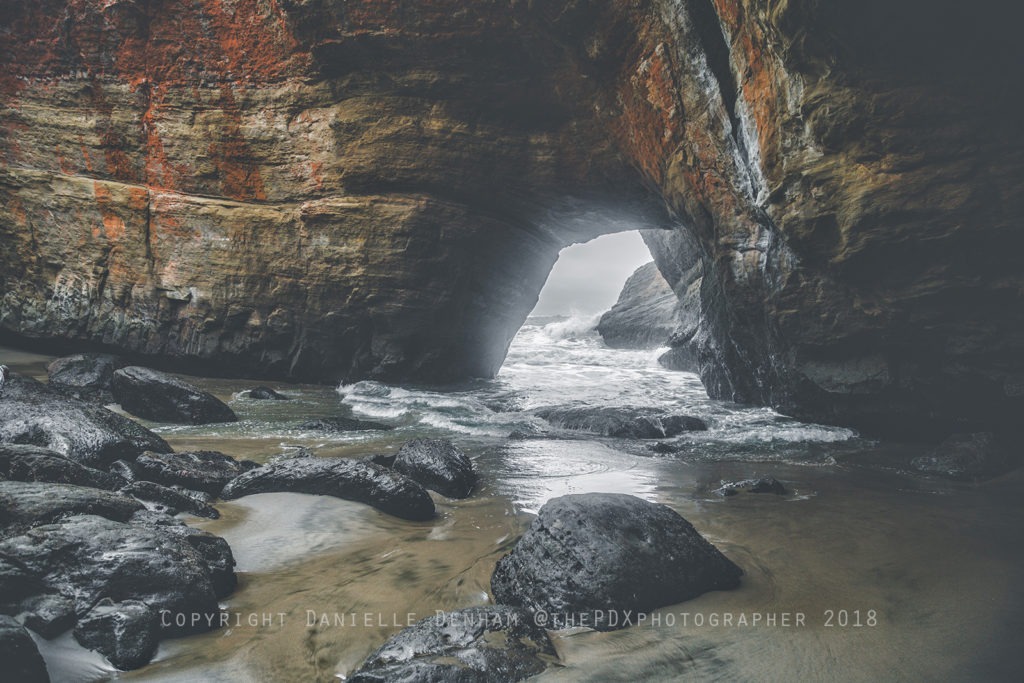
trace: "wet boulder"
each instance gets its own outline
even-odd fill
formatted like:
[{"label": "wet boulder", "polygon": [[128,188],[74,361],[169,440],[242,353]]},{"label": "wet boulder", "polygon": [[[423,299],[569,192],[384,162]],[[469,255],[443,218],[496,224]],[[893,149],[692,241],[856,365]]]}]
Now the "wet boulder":
[{"label": "wet boulder", "polygon": [[398,452],[393,464],[394,469],[426,487],[450,498],[465,498],[469,496],[478,480],[472,461],[462,450],[446,439],[416,439],[405,443]]},{"label": "wet boulder", "polygon": [[584,626],[600,630],[612,630],[636,623],[636,615],[693,598],[709,591],[736,588],[743,571],[729,560],[671,508],[628,495],[597,493],[564,496],[547,501],[530,527],[511,552],[498,562],[490,583],[496,603],[523,607],[532,613],[544,612],[550,628]]},{"label": "wet boulder", "polygon": [[555,652],[545,631],[536,626],[526,611],[503,606],[486,606],[439,613],[402,630],[369,657],[362,666],[349,680],[353,683],[411,683],[425,681],[444,683],[488,683],[492,681],[512,682],[524,680],[545,670],[549,660],[555,659]]},{"label": "wet boulder", "polygon": [[260,386],[249,390],[245,394],[246,398],[257,400],[277,400],[281,401],[286,400],[290,400],[289,397],[282,394],[268,387]]},{"label": "wet boulder", "polygon": [[172,515],[181,512],[186,512],[190,514],[211,519],[219,519],[220,514],[217,509],[195,496],[191,495],[184,491],[177,490],[148,481],[136,481],[124,487],[121,492],[149,504],[155,509]]},{"label": "wet boulder", "polygon": [[720,495],[728,497],[744,492],[748,493],[761,494],[787,495],[788,491],[783,484],[773,477],[764,477],[724,483],[716,492]]},{"label": "wet boulder", "polygon": [[300,429],[317,431],[332,432],[371,431],[385,431],[392,430],[393,427],[380,423],[376,422],[344,417],[334,417],[330,418],[321,418],[307,421],[299,425]]},{"label": "wet boulder", "polygon": [[10,616],[0,615],[0,661],[2,665],[4,679],[21,683],[49,683],[49,676],[44,662],[34,641],[26,629]]},{"label": "wet boulder", "polygon": [[221,493],[222,499],[229,500],[252,494],[272,492],[289,492],[325,495],[368,504],[388,514],[411,520],[425,520],[433,518],[435,511],[433,502],[426,490],[419,484],[398,472],[365,460],[338,458],[301,457],[274,462],[246,472],[228,484]]},{"label": "wet boulder", "polygon": [[237,416],[228,406],[211,394],[169,374],[137,366],[131,366],[115,371],[112,381],[113,397],[125,411],[142,418],[160,422],[192,424],[205,424],[237,421]]},{"label": "wet boulder", "polygon": [[127,482],[120,476],[85,466],[68,459],[53,451],[35,446],[18,444],[0,444],[0,472],[6,479],[27,482],[44,482],[66,484],[104,489],[113,491],[122,487]]},{"label": "wet boulder", "polygon": [[1017,467],[1021,463],[1013,455],[1011,450],[994,434],[987,432],[953,434],[926,454],[915,458],[911,462],[911,467],[919,472],[956,479],[969,480],[983,479],[997,476]]},{"label": "wet boulder", "polygon": [[555,406],[537,409],[532,412],[547,421],[553,426],[564,430],[585,432],[602,436],[641,439],[657,439],[673,437],[688,431],[702,431],[707,429],[707,425],[701,420],[690,416],[666,413],[657,409],[625,407]]},{"label": "wet boulder", "polygon": [[170,452],[171,448],[162,438],[133,421],[97,405],[66,396],[32,379],[12,373],[0,398],[0,442],[33,445],[49,449],[84,465],[101,468],[118,459],[132,460],[142,451]]},{"label": "wet boulder", "polygon": [[96,515],[116,521],[126,521],[137,511],[144,507],[137,501],[122,494],[89,487],[31,482],[3,481],[0,485],[0,528],[8,532],[13,529],[19,531],[33,526],[50,523],[71,515]]},{"label": "wet boulder", "polygon": [[160,636],[160,616],[146,604],[131,599],[115,604],[109,597],[98,602],[75,626],[73,636],[82,646],[96,651],[104,656],[117,668],[125,671],[140,668],[148,664],[156,653]]},{"label": "wet boulder", "polygon": [[116,355],[97,353],[82,353],[56,359],[48,365],[49,386],[78,398],[94,398],[108,401],[111,397],[110,390],[113,373],[125,365],[125,361]]},{"label": "wet boulder", "polygon": [[210,630],[219,624],[218,588],[218,567],[212,567],[204,555],[180,533],[156,524],[125,523],[91,515],[77,515],[51,524],[34,527],[21,534],[0,540],[0,555],[34,580],[40,595],[59,595],[74,602],[76,614],[87,614],[101,598],[108,597],[119,602],[133,600],[143,602],[159,614],[165,610],[167,618],[161,622],[162,636],[173,636]]},{"label": "wet boulder", "polygon": [[178,453],[143,453],[130,467],[137,478],[169,486],[175,485],[190,489],[217,495],[229,481],[258,465],[249,461],[239,461],[223,453],[212,451],[193,451]]},{"label": "wet boulder", "polygon": [[234,591],[237,585],[237,578],[234,572],[235,561],[230,547],[225,539],[205,531],[190,526],[180,519],[149,510],[142,510],[135,513],[130,520],[131,524],[151,528],[175,538],[191,547],[203,559],[216,595],[220,599]]}]

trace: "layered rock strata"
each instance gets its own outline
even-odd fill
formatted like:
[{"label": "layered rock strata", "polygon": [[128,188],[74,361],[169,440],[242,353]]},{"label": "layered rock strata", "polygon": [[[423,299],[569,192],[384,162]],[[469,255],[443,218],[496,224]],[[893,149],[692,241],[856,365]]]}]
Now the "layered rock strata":
[{"label": "layered rock strata", "polygon": [[680,273],[699,261],[701,315],[693,337],[702,378],[711,396],[774,406],[793,415],[891,433],[927,435],[1013,426],[1024,402],[1024,312],[1017,223],[1024,207],[1024,138],[1017,130],[1023,53],[1006,3],[908,0],[645,0],[634,3],[588,0],[531,3],[260,1],[43,0],[0,7],[0,326],[9,340],[58,339],[162,358],[196,372],[310,379],[446,380],[494,374],[562,246],[604,233],[645,227],[657,266],[679,295]]}]

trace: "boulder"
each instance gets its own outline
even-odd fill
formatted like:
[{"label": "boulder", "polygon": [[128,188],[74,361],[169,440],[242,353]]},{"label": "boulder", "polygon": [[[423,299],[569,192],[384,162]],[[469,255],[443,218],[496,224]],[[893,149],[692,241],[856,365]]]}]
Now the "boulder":
[{"label": "boulder", "polygon": [[224,597],[234,591],[237,585],[237,578],[234,572],[235,562],[230,546],[225,539],[210,533],[188,525],[180,519],[146,509],[135,513],[129,521],[135,525],[153,528],[160,532],[176,538],[190,546],[204,561],[217,597]]},{"label": "boulder", "polygon": [[450,498],[465,498],[469,496],[477,481],[477,476],[472,462],[467,455],[450,441],[443,439],[416,439],[405,443],[398,452],[393,464],[394,469],[426,487]]},{"label": "boulder", "polygon": [[353,683],[411,683],[425,681],[441,683],[488,683],[492,681],[512,682],[524,680],[545,670],[548,664],[540,655],[554,659],[555,651],[545,631],[536,626],[526,611],[504,606],[486,606],[439,613],[402,630],[369,657],[362,666],[349,680]]},{"label": "boulder", "polygon": [[2,663],[4,680],[20,683],[49,683],[49,676],[44,662],[34,641],[26,629],[10,616],[0,615],[0,659]]},{"label": "boulder", "polygon": [[245,394],[249,399],[260,400],[290,400],[289,397],[279,393],[271,388],[263,386],[259,386],[249,390]]},{"label": "boulder", "polygon": [[556,406],[535,409],[533,413],[549,422],[552,426],[571,431],[581,431],[603,436],[642,439],[653,439],[673,437],[687,431],[702,431],[707,429],[707,425],[701,420],[692,416],[668,414],[657,409],[647,408],[623,407]]},{"label": "boulder", "polygon": [[220,513],[216,508],[188,493],[167,487],[148,481],[137,481],[126,485],[121,492],[144,502],[157,505],[154,509],[171,515],[183,512],[211,519],[219,519]]},{"label": "boulder", "polygon": [[398,472],[365,460],[337,458],[299,457],[271,463],[244,473],[227,485],[220,494],[223,499],[229,500],[252,494],[272,492],[289,492],[327,495],[368,504],[386,513],[410,520],[425,520],[433,518],[435,511],[434,504],[426,490],[419,484]]},{"label": "boulder", "polygon": [[321,418],[308,421],[299,425],[299,429],[332,432],[365,431],[378,430],[385,431],[394,429],[392,427],[381,423],[375,422],[343,417],[336,417],[332,418]]},{"label": "boulder", "polygon": [[47,524],[71,515],[95,515],[122,522],[126,521],[143,506],[132,498],[119,493],[81,486],[13,481],[2,481],[0,485],[0,530],[7,533],[42,524]]},{"label": "boulder", "polygon": [[143,418],[159,422],[201,424],[237,421],[237,416],[227,405],[212,395],[172,375],[142,367],[132,366],[115,371],[112,381],[112,391],[114,398],[125,411]]},{"label": "boulder", "polygon": [[82,353],[56,359],[48,365],[49,386],[78,398],[97,398],[108,401],[111,397],[110,390],[113,373],[127,363],[117,355],[97,353]]},{"label": "boulder", "polygon": [[911,467],[918,472],[957,479],[970,480],[989,478],[1007,472],[1020,464],[1009,449],[994,434],[987,432],[959,434],[951,435],[927,454],[914,458],[911,462]]},{"label": "boulder", "polygon": [[725,483],[715,491],[724,497],[733,496],[743,492],[759,494],[762,493],[768,493],[778,495],[787,495],[788,491],[783,484],[773,477],[768,477],[759,478]]},{"label": "boulder", "polygon": [[160,635],[160,615],[144,603],[133,600],[126,600],[116,604],[108,598],[104,598],[78,622],[73,631],[74,638],[84,647],[97,651],[104,656],[119,670],[137,669],[149,663],[156,653]]},{"label": "boulder", "polygon": [[145,453],[138,457],[132,465],[132,470],[137,478],[170,486],[177,485],[185,488],[218,495],[226,484],[244,472],[258,465],[249,461],[238,461],[228,455],[214,451],[193,451],[178,453]]},{"label": "boulder", "polygon": [[669,507],[624,494],[594,493],[562,496],[548,501],[513,550],[498,562],[490,583],[496,603],[523,607],[531,612],[544,611],[552,628],[584,626],[600,630],[612,630],[636,623],[636,615],[693,598],[708,591],[736,588],[743,571],[702,537],[693,526]]},{"label": "boulder", "polygon": [[127,482],[120,476],[85,466],[68,459],[54,451],[36,446],[0,443],[0,472],[6,479],[27,482],[44,482],[66,484],[104,489],[114,491],[122,487]]},{"label": "boulder", "polygon": [[170,452],[171,448],[162,438],[133,421],[99,406],[66,396],[32,379],[12,373],[0,398],[0,442],[35,445],[52,450],[84,465],[95,467],[105,467],[116,459],[133,459],[142,451]]},{"label": "boulder", "polygon": [[[94,515],[78,515],[54,523],[29,529],[22,534],[0,540],[0,556],[15,565],[33,584],[40,595],[56,594],[73,601],[77,614],[86,614],[101,598],[108,597],[117,601],[138,600],[159,613],[166,611],[167,619],[161,623],[162,635],[170,636],[207,631],[218,625],[218,598],[227,594],[224,590],[234,585],[224,580],[222,567],[213,565],[189,538],[193,533],[176,531],[177,525],[115,521]],[[193,530],[197,536],[205,533]]]}]

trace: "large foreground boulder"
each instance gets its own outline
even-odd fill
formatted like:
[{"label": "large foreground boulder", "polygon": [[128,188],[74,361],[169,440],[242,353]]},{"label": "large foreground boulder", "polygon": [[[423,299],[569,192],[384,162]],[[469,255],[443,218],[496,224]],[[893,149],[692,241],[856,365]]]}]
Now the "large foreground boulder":
[{"label": "large foreground boulder", "polygon": [[396,455],[393,465],[394,469],[426,487],[450,498],[464,498],[469,496],[478,480],[471,459],[460,449],[451,442],[444,439],[417,439],[405,443]]},{"label": "large foreground boulder", "polygon": [[699,418],[678,414],[670,414],[660,410],[651,408],[618,407],[564,406],[555,406],[535,409],[534,414],[546,420],[554,427],[571,431],[580,431],[602,436],[642,439],[671,438],[687,431],[702,431],[707,429],[707,425]]},{"label": "large foreground boulder", "polygon": [[217,537],[196,530],[177,532],[180,527],[170,517],[167,525],[142,521],[120,522],[93,515],[81,515],[29,529],[20,535],[0,540],[0,558],[16,568],[23,602],[42,596],[55,595],[65,599],[76,614],[85,615],[104,597],[120,603],[129,600],[140,601],[161,616],[161,633],[165,636],[202,632],[218,626],[219,600],[234,588],[234,582],[225,580],[222,566],[225,543],[216,557],[211,550],[213,545],[190,541],[193,536]]},{"label": "large foreground boulder", "polygon": [[487,606],[439,613],[402,630],[369,657],[351,679],[352,683],[488,683],[495,681],[510,683],[523,680],[542,672],[548,664],[540,655],[554,658],[555,652],[545,631],[534,624],[530,616],[523,610],[502,606]]},{"label": "large foreground boulder", "polygon": [[584,626],[602,630],[612,630],[636,623],[636,615],[696,597],[708,591],[738,587],[742,571],[699,534],[690,523],[668,507],[623,494],[594,493],[564,496],[550,500],[541,509],[537,518],[509,554],[498,562],[490,583],[496,603],[520,606],[531,612],[544,612],[550,627]]},{"label": "large foreground boulder", "polygon": [[430,520],[435,514],[434,504],[426,490],[416,482],[397,472],[368,461],[336,458],[299,457],[271,463],[244,473],[227,485],[220,494],[223,499],[229,500],[252,494],[272,492],[290,492],[326,495],[368,504],[386,513],[410,520]]},{"label": "large foreground boulder", "polygon": [[167,486],[179,486],[189,489],[218,495],[228,482],[255,466],[251,461],[239,461],[223,453],[215,451],[194,451],[178,453],[144,453],[130,466],[135,477]]},{"label": "large foreground boulder", "polygon": [[919,472],[963,480],[972,480],[990,478],[1006,472],[1020,465],[1020,457],[1015,457],[1011,449],[994,434],[986,432],[958,434],[951,435],[929,452],[912,460],[911,467]]},{"label": "large foreground boulder", "polygon": [[12,373],[0,395],[0,442],[35,445],[52,450],[84,465],[101,468],[118,459],[132,460],[142,451],[170,452],[171,448],[162,438],[133,421],[99,406],[66,396],[30,378]]},{"label": "large foreground boulder", "polygon": [[37,525],[50,523],[72,515],[96,515],[123,522],[131,518],[133,514],[144,507],[141,503],[123,494],[82,486],[13,481],[0,481],[0,533],[9,534],[13,530],[22,530]]},{"label": "large foreground boulder", "polygon": [[3,670],[3,679],[19,683],[49,683],[49,676],[44,662],[34,641],[25,628],[10,616],[0,615],[0,664]]},{"label": "large foreground boulder", "polygon": [[172,375],[142,367],[130,366],[114,372],[112,383],[112,391],[114,398],[125,411],[142,418],[160,422],[202,424],[237,421],[237,416],[228,406],[214,396]]},{"label": "large foreground boulder", "polygon": [[112,377],[114,372],[125,365],[125,361],[119,356],[99,353],[82,353],[56,359],[49,364],[48,369],[49,385],[78,398],[95,398],[109,401]]},{"label": "large foreground boulder", "polygon": [[0,474],[9,480],[28,482],[44,482],[66,484],[104,489],[113,491],[122,487],[127,482],[120,476],[82,465],[48,449],[29,445],[0,443]]},{"label": "large foreground boulder", "polygon": [[73,635],[82,646],[96,651],[103,655],[119,670],[137,669],[147,664],[156,653],[160,635],[160,615],[146,604],[135,600],[127,600],[116,604],[107,597],[96,605],[75,627]]}]

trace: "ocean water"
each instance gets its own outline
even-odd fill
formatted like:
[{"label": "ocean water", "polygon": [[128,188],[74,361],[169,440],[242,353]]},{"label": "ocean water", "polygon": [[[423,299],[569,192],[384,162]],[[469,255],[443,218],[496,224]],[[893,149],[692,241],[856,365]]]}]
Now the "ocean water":
[{"label": "ocean water", "polygon": [[[955,483],[912,475],[899,466],[920,448],[865,439],[849,429],[802,423],[763,408],[710,401],[695,374],[666,371],[655,362],[660,351],[607,350],[593,331],[593,319],[530,319],[515,339],[498,378],[445,387],[412,387],[363,382],[338,387],[272,384],[291,401],[254,401],[242,394],[257,381],[189,378],[229,402],[241,418],[237,424],[190,427],[150,424],[178,450],[208,448],[260,461],[302,446],[325,458],[392,452],[411,437],[441,437],[455,440],[474,460],[482,481],[471,499],[457,501],[436,497],[438,517],[418,524],[392,518],[357,503],[300,494],[262,494],[219,504],[221,520],[188,520],[229,540],[238,561],[239,589],[223,603],[234,623],[223,631],[163,642],[155,663],[119,679],[154,681],[341,681],[407,621],[489,601],[489,575],[546,500],[559,495],[595,491],[627,492],[674,508],[746,571],[741,586],[657,611],[648,624],[609,633],[571,631],[552,634],[560,659],[536,681],[737,681],[1019,680],[1024,599],[1020,578],[1024,552],[1015,540],[1024,522],[1024,476],[1017,472],[982,484]],[[645,408],[700,417],[710,428],[668,440],[675,453],[655,454],[649,440],[603,437],[552,427],[531,411],[554,405]],[[62,640],[42,646],[63,680],[102,681],[112,674]],[[393,424],[393,431],[328,434],[300,429],[303,420],[338,414]],[[786,484],[786,496],[745,494],[724,498],[715,491],[725,482],[770,474]],[[43,358],[0,351],[0,361],[42,377]],[[532,437],[509,440],[512,431]]]}]

